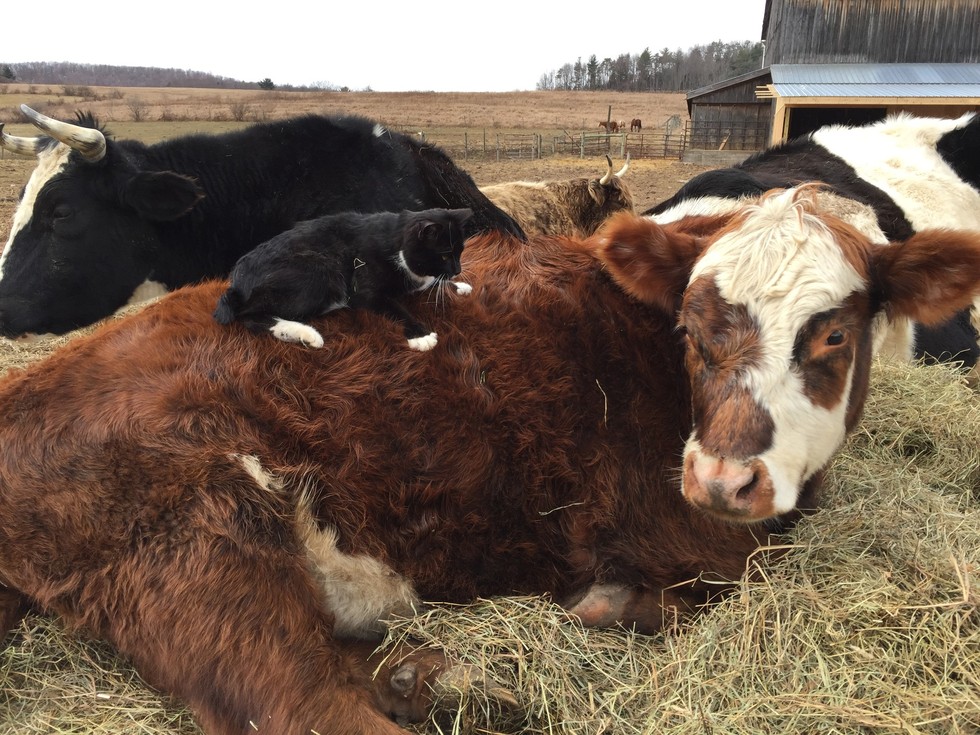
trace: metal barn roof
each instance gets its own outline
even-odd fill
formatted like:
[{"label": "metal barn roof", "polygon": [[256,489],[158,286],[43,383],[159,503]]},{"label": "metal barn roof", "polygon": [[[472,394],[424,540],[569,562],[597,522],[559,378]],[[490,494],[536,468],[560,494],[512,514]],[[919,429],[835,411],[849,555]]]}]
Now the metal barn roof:
[{"label": "metal barn roof", "polygon": [[980,64],[930,63],[856,64],[775,64],[770,67],[773,91],[780,97],[868,97],[937,98],[980,97]]}]

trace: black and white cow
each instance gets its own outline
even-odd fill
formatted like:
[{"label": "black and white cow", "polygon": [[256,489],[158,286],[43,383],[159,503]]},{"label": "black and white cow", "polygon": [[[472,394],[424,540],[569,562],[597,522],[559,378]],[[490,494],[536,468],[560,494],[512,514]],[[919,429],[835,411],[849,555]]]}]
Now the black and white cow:
[{"label": "black and white cow", "polygon": [[301,220],[341,211],[392,211],[440,207],[473,209],[466,234],[495,229],[523,237],[520,227],[481,193],[469,175],[458,168],[442,150],[364,118],[309,116],[262,124],[218,136],[193,135],[149,145],[133,140],[114,141],[106,136],[92,116],[79,114],[76,125],[57,121],[22,106],[22,110],[45,135],[35,138],[14,137],[0,130],[0,148],[38,157],[38,164],[23,192],[0,263],[0,336],[11,338],[50,333],[59,334],[93,323],[126,305],[206,278],[226,276],[242,254]]},{"label": "black and white cow", "polygon": [[[715,214],[732,210],[735,200],[753,198],[770,189],[791,187],[807,181],[821,181],[837,196],[861,206],[850,206],[844,217],[876,242],[906,239],[921,229],[943,227],[980,231],[980,116],[970,113],[956,119],[918,118],[903,114],[867,126],[853,127],[834,125],[755,154],[734,167],[699,174],[684,185],[674,196],[643,213],[663,224],[693,214]],[[980,348],[978,344],[980,304],[965,312],[945,324],[934,327],[912,326],[889,347],[903,357],[922,357],[928,360],[955,360],[976,371]]]}]

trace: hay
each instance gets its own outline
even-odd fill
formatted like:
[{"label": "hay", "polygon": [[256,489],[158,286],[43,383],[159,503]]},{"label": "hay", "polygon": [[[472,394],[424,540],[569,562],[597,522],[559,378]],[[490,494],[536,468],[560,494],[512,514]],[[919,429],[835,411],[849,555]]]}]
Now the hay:
[{"label": "hay", "polygon": [[[411,636],[483,669],[520,699],[517,711],[480,696],[464,696],[462,707],[450,706],[415,731],[422,733],[519,733],[578,734],[685,733],[738,735],[742,733],[980,733],[980,398],[946,368],[876,363],[863,423],[841,451],[827,479],[823,507],[784,538],[784,553],[775,558],[764,550],[752,558],[753,579],[683,629],[650,639],[627,632],[584,630],[543,597],[484,600],[469,606],[440,605],[415,619],[395,622],[391,637]],[[0,733],[197,733],[185,712],[146,692],[106,648],[78,643],[45,618],[31,618],[0,652]]]}]

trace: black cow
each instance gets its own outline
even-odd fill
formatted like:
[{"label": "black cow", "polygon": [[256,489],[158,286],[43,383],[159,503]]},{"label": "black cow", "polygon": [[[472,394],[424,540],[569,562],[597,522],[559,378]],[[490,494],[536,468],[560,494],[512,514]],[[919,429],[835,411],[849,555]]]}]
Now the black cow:
[{"label": "black cow", "polygon": [[22,139],[0,132],[0,147],[38,156],[39,162],[25,188],[0,263],[0,336],[11,337],[48,333],[61,334],[104,318],[128,303],[210,277],[226,276],[242,254],[297,222],[340,211],[392,211],[440,207],[473,209],[466,235],[496,229],[523,237],[520,227],[481,193],[469,175],[458,168],[442,150],[364,118],[309,116],[261,124],[219,136],[191,135],[152,145],[108,138],[91,115],[78,114],[77,125],[60,122],[21,107],[46,136]]},{"label": "black cow", "polygon": [[[731,209],[734,200],[756,197],[770,189],[792,187],[807,181],[823,181],[833,193],[864,206],[876,231],[867,233],[879,241],[907,239],[915,232],[932,226],[980,230],[980,117],[971,113],[956,119],[918,118],[902,114],[864,127],[830,126],[753,155],[731,168],[709,171],[690,179],[674,196],[642,213],[664,223],[694,213],[717,213]],[[916,325],[908,355],[929,360],[954,360],[976,371],[980,312],[974,304],[971,324],[969,309],[949,323],[935,327]]]}]

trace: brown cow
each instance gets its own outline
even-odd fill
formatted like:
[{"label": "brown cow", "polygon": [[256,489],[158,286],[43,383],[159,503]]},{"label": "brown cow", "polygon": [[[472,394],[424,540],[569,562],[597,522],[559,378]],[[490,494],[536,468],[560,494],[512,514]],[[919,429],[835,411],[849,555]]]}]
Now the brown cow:
[{"label": "brown cow", "polygon": [[495,205],[517,221],[526,234],[558,235],[585,237],[592,235],[603,221],[617,211],[634,211],[633,196],[622,178],[629,168],[629,156],[621,169],[614,174],[611,159],[607,156],[607,170],[601,177],[539,182],[517,181],[481,187],[480,191]]},{"label": "brown cow", "polygon": [[630,132],[641,132],[642,128],[642,121],[638,118],[633,118],[630,124]]},{"label": "brown cow", "polygon": [[6,587],[0,620],[10,621],[26,600],[115,645],[150,683],[186,701],[210,735],[403,732],[385,716],[423,715],[428,683],[443,673],[396,661],[372,687],[363,664],[365,651],[385,616],[426,599],[457,601],[509,593],[551,593],[588,625],[624,624],[655,632],[667,613],[693,610],[745,569],[747,558],[768,535],[814,505],[823,469],[860,414],[867,389],[875,314],[939,321],[969,303],[980,288],[980,234],[924,230],[903,243],[880,246],[811,204],[805,192],[787,190],[725,216],[688,218],[666,225],[620,213],[589,242],[537,237],[525,244],[501,235],[473,238],[467,248],[470,297],[412,304],[445,337],[444,348],[421,355],[402,349],[396,325],[379,315],[347,310],[316,321],[329,349],[311,350],[220,326],[210,316],[224,283],[185,288],[0,382],[0,577]]},{"label": "brown cow", "polygon": [[604,129],[608,133],[613,133],[618,132],[619,127],[619,123],[615,121],[599,121],[598,127]]}]

